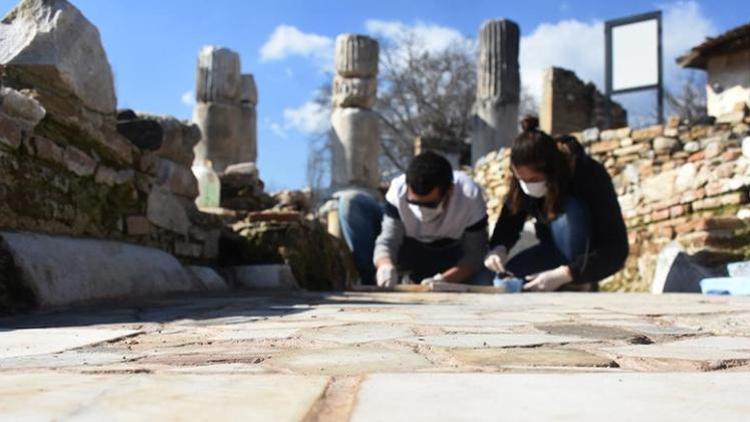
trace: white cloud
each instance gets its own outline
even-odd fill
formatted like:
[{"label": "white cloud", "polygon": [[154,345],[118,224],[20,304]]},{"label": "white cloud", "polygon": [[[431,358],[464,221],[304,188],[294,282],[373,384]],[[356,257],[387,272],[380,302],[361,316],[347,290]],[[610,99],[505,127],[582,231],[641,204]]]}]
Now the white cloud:
[{"label": "white cloud", "polygon": [[181,97],[181,101],[185,106],[192,107],[195,105],[195,93],[192,91],[186,91]]},{"label": "white cloud", "polygon": [[287,133],[281,125],[277,122],[270,122],[269,127],[272,133],[273,133],[280,138],[285,139],[287,138]]},{"label": "white cloud", "polygon": [[604,68],[604,27],[602,22],[598,21],[587,23],[576,20],[565,20],[554,24],[546,23],[541,24],[529,35],[521,38],[519,60],[523,84],[538,101],[541,97],[543,71],[547,68],[552,66],[561,67],[575,71],[579,78],[594,81],[598,86],[602,87]]},{"label": "white cloud", "polygon": [[683,78],[686,72],[676,64],[675,59],[703,41],[706,37],[717,34],[717,29],[711,20],[702,14],[699,4],[694,1],[679,1],[674,3],[660,6],[664,9],[663,26],[663,49],[665,65],[665,79],[669,82],[677,82]]},{"label": "white cloud", "polygon": [[[565,20],[555,23],[542,23],[528,35],[521,38],[520,59],[522,81],[538,102],[541,96],[543,71],[548,67],[555,66],[573,70],[584,81],[593,81],[602,91],[604,86],[604,26],[602,21],[583,22],[578,20]],[[687,72],[675,65],[675,59],[693,46],[701,42],[706,36],[717,33],[713,23],[703,15],[698,3],[694,1],[679,1],[660,6],[663,11],[663,52],[665,84],[669,87],[677,86]]]},{"label": "white cloud", "polygon": [[397,45],[406,41],[413,40],[414,44],[420,46],[427,52],[432,53],[442,51],[449,47],[456,46],[460,48],[473,49],[475,44],[474,40],[466,37],[454,28],[418,22],[413,25],[408,25],[399,21],[385,21],[372,19],[366,21],[365,26],[367,32],[373,36],[382,38]]},{"label": "white cloud", "polygon": [[326,132],[330,127],[330,109],[314,101],[309,101],[298,107],[294,108],[287,108],[283,110],[284,123],[283,127],[284,131],[293,130],[306,134],[316,134]]},{"label": "white cloud", "polygon": [[272,34],[260,50],[261,61],[265,62],[283,60],[292,56],[299,56],[307,58],[311,58],[325,64],[332,62],[333,54],[333,40],[326,36],[310,33],[305,33],[293,26],[285,25],[281,25],[276,27]]}]

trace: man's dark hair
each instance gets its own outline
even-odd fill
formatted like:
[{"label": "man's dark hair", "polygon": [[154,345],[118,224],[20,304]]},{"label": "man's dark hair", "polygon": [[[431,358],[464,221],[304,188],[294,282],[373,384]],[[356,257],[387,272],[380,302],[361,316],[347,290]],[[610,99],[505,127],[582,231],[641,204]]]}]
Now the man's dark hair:
[{"label": "man's dark hair", "polygon": [[443,193],[452,186],[454,181],[453,176],[453,170],[448,160],[436,153],[428,151],[415,156],[409,165],[406,174],[406,181],[409,188],[417,195],[427,195],[435,188],[440,188]]}]

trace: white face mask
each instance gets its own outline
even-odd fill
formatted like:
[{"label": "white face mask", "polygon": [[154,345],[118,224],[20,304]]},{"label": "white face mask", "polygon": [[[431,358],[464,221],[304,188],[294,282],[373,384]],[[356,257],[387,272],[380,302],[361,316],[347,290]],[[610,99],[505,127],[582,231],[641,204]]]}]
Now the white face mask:
[{"label": "white face mask", "polygon": [[438,207],[434,208],[422,207],[417,205],[411,204],[407,205],[417,219],[421,222],[429,223],[434,221],[440,218],[443,213],[443,204],[441,203]]},{"label": "white face mask", "polygon": [[534,198],[541,198],[546,195],[548,190],[546,181],[539,182],[529,183],[519,180],[519,184],[523,192],[527,195]]}]

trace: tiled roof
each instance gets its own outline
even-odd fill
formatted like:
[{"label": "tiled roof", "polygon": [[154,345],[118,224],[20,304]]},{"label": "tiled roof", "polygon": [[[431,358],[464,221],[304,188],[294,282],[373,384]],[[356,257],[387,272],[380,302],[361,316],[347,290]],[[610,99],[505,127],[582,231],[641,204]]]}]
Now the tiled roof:
[{"label": "tiled roof", "polygon": [[750,49],[750,22],[732,29],[716,37],[709,37],[704,42],[697,46],[692,48],[688,53],[676,59],[677,63],[682,67],[702,69],[706,68],[708,58],[715,55],[737,50]]}]

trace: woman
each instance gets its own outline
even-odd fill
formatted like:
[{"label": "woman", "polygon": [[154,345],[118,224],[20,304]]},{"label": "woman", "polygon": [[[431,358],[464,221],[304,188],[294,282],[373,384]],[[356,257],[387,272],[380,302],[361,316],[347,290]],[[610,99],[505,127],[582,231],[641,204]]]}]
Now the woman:
[{"label": "woman", "polygon": [[[538,118],[527,116],[522,123],[523,132],[518,136],[511,149],[511,166],[512,174],[509,192],[490,241],[490,252],[485,259],[485,266],[494,273],[511,275],[525,280],[524,291],[549,291],[564,290],[597,291],[599,281],[613,274],[621,269],[628,254],[628,242],[625,225],[611,179],[603,166],[585,154],[580,144],[573,137],[562,137],[555,140],[538,128]],[[508,252],[518,240],[527,218],[534,218],[538,244],[521,252],[508,261]]]}]

